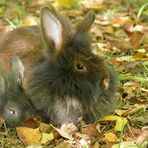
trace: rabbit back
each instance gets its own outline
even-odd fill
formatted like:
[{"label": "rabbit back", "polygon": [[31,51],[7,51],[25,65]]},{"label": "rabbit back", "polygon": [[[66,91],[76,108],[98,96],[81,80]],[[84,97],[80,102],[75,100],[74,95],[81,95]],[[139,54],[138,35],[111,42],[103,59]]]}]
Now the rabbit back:
[{"label": "rabbit back", "polygon": [[9,57],[18,55],[24,64],[27,70],[33,65],[39,62],[43,57],[41,53],[44,48],[43,42],[42,40],[40,28],[37,26],[31,26],[27,27],[21,27],[13,30],[7,33],[0,37],[0,57],[3,59],[6,66],[9,67]]}]

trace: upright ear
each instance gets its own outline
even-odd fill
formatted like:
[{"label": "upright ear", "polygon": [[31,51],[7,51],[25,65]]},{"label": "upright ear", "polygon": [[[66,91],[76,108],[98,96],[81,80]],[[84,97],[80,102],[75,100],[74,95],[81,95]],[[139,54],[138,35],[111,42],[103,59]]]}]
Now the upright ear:
[{"label": "upright ear", "polygon": [[71,30],[69,22],[65,17],[60,14],[50,5],[51,6],[42,8],[41,13],[41,26],[43,37],[46,46],[47,45],[50,49],[50,50],[54,52],[58,52],[62,50],[62,48],[69,38],[69,37]]},{"label": "upright ear", "polygon": [[18,82],[18,83],[22,85],[23,80],[24,76],[24,71],[25,69],[23,64],[20,59],[16,56],[10,57],[10,60],[9,61],[12,71],[16,78]]},{"label": "upright ear", "polygon": [[95,20],[95,15],[94,11],[89,11],[81,22],[77,25],[75,30],[77,34],[78,33],[84,33],[85,34],[86,32],[87,34]]},{"label": "upright ear", "polygon": [[2,75],[0,75],[0,93],[4,93],[6,89],[6,85],[7,83]]}]

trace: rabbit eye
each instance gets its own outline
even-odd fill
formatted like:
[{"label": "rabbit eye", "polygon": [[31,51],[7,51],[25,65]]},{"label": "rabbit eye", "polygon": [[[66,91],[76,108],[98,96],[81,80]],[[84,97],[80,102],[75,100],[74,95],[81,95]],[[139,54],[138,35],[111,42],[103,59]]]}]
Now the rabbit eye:
[{"label": "rabbit eye", "polygon": [[10,110],[10,114],[13,115],[17,116],[17,111],[13,110]]},{"label": "rabbit eye", "polygon": [[83,71],[87,70],[86,69],[86,67],[81,63],[77,63],[75,66],[76,70]]}]

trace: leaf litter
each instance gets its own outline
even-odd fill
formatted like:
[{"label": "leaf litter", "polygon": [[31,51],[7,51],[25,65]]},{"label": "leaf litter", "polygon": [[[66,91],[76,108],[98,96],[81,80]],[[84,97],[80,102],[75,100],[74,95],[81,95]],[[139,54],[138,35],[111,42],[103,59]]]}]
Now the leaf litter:
[{"label": "leaf litter", "polygon": [[[5,126],[4,120],[0,117],[0,147],[23,147],[28,146],[28,148],[55,147],[59,148],[66,147],[64,148],[75,147],[86,147],[84,148],[92,147],[96,148],[101,147],[115,148],[117,147],[128,148],[139,147],[146,148],[148,144],[148,78],[148,31],[146,19],[147,14],[146,7],[147,3],[143,0],[139,1],[138,0],[130,1],[128,3],[121,0],[117,1],[113,0],[109,1],[103,0],[99,1],[91,0],[92,1],[84,0],[86,1],[69,0],[69,5],[65,5],[65,1],[56,1],[52,0],[53,5],[57,6],[72,19],[72,21],[76,22],[82,18],[86,11],[93,10],[96,12],[96,20],[91,32],[92,34],[93,47],[95,53],[104,57],[107,62],[117,70],[119,77],[118,91],[116,97],[118,100],[118,105],[115,111],[114,115],[107,116],[98,120],[93,124],[86,125],[82,121],[80,127],[76,127],[72,124],[66,125],[60,129],[48,124],[43,123],[38,119],[29,119],[24,127],[17,127],[16,130]],[[44,4],[48,5],[48,1],[44,0],[30,1],[21,1],[17,0],[12,4],[11,0],[5,0],[0,6],[0,27],[1,35],[19,26],[26,26],[39,24],[39,17],[40,9]],[[7,16],[7,21],[4,17]]]}]

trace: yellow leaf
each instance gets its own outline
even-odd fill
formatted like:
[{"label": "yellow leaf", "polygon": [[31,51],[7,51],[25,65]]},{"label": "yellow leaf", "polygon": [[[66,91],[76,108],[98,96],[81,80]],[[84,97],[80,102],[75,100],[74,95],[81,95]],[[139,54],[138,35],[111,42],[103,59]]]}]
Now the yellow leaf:
[{"label": "yellow leaf", "polygon": [[109,142],[115,142],[117,139],[117,137],[114,133],[110,132],[109,133],[105,133],[104,135],[104,137],[105,135],[104,140],[107,140]]},{"label": "yellow leaf", "polygon": [[58,0],[57,2],[59,7],[66,8],[78,8],[79,6],[79,1],[77,0]]},{"label": "yellow leaf", "polygon": [[41,135],[41,134],[38,128],[34,129],[25,127],[18,127],[16,128],[17,134],[19,138],[26,146],[35,144],[39,144],[40,143]]},{"label": "yellow leaf", "polygon": [[37,19],[37,18],[32,16],[28,16],[24,18],[23,21],[23,25],[26,26],[37,25],[38,24]]},{"label": "yellow leaf", "polygon": [[127,119],[125,118],[119,117],[121,118],[118,118],[116,123],[115,128],[114,126],[115,131],[122,131],[127,122]]},{"label": "yellow leaf", "polygon": [[42,133],[41,143],[44,144],[50,140],[53,140],[54,138],[54,137],[53,133],[48,134],[46,133]]},{"label": "yellow leaf", "polygon": [[48,124],[42,123],[40,123],[39,129],[41,133],[50,133],[54,131],[52,126]]},{"label": "yellow leaf", "polygon": [[109,115],[111,116],[106,116],[102,119],[100,120],[103,121],[101,120],[105,121],[103,120],[108,121],[116,121],[116,123],[115,128],[114,126],[115,131],[122,131],[127,122],[127,119],[122,117],[116,116],[115,116]]},{"label": "yellow leaf", "polygon": [[126,110],[115,110],[115,113],[120,116],[121,116],[126,112],[128,111]]}]

